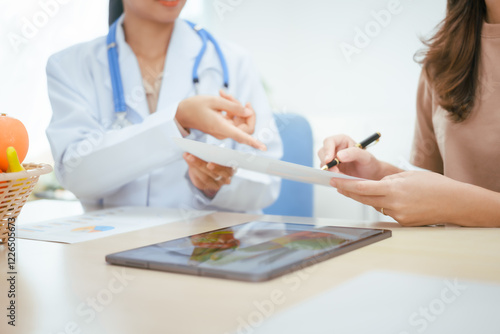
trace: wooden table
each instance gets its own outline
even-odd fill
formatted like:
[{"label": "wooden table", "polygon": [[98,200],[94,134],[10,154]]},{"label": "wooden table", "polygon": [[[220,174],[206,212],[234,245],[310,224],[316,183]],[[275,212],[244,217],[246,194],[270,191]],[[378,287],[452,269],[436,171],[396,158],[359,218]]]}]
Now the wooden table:
[{"label": "wooden table", "polygon": [[[500,229],[442,227],[403,228],[394,223],[348,223],[325,219],[309,219],[293,217],[265,216],[225,213],[216,213],[193,220],[178,222],[76,244],[63,244],[19,239],[17,246],[17,316],[15,329],[5,324],[7,282],[5,278],[0,281],[1,314],[0,333],[58,334],[63,333],[149,333],[215,333],[219,334],[235,332],[243,319],[256,310],[255,304],[279,295],[281,303],[276,303],[273,314],[325,291],[370,270],[382,269],[436,276],[451,277],[500,283]],[[106,254],[250,221],[256,219],[281,222],[295,222],[328,225],[343,225],[392,229],[393,237],[280,278],[262,283],[250,283],[185,275],[107,265],[104,258]],[[7,246],[0,246],[1,270],[4,278],[6,271]]]}]

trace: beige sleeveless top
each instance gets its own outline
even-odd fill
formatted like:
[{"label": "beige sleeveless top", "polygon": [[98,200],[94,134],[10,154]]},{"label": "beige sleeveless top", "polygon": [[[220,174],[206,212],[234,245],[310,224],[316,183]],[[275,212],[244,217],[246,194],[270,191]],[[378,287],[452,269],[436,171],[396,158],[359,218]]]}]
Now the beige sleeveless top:
[{"label": "beige sleeveless top", "polygon": [[455,123],[449,119],[448,112],[438,105],[437,98],[427,80],[426,75],[422,73],[419,84],[417,100],[417,120],[411,158],[413,165],[441,173],[456,180],[472,184],[495,191],[500,192],[500,24],[490,24],[484,23],[482,31],[481,46],[481,55],[479,69],[479,87],[476,95],[475,106],[468,118],[460,123]]}]

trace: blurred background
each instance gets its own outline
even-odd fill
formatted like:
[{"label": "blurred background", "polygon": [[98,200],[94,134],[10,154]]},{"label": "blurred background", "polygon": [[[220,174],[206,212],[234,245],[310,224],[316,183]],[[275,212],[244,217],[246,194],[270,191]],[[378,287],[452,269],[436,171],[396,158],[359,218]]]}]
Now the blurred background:
[{"label": "blurred background", "polygon": [[[414,60],[414,54],[423,46],[420,39],[431,36],[436,26],[444,17],[446,0],[307,0],[189,0],[181,16],[203,25],[219,39],[230,40],[249,50],[256,64],[274,110],[298,113],[307,117],[313,129],[315,152],[320,148],[324,137],[344,132],[359,141],[377,130],[383,134],[380,143],[369,149],[378,157],[399,166],[409,158],[415,114],[415,96],[421,68]],[[0,111],[19,119],[25,124],[30,135],[30,150],[25,161],[53,163],[45,131],[52,115],[47,93],[45,67],[49,55],[71,45],[108,34],[108,0],[0,0]],[[333,188],[316,186],[314,211],[316,217],[377,220],[386,219],[374,210],[338,195]],[[319,159],[315,156],[315,164],[319,167]]]}]

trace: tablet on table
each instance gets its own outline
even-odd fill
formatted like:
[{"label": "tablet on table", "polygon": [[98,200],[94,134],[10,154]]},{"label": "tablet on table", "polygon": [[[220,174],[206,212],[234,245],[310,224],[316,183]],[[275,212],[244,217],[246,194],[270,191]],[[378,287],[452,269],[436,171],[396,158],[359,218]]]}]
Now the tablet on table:
[{"label": "tablet on table", "polygon": [[384,239],[391,236],[391,230],[327,226],[319,226],[300,224],[253,221],[242,224],[155,244],[107,255],[106,262],[113,264],[179,273],[255,282],[268,280],[292,271],[300,269]]}]

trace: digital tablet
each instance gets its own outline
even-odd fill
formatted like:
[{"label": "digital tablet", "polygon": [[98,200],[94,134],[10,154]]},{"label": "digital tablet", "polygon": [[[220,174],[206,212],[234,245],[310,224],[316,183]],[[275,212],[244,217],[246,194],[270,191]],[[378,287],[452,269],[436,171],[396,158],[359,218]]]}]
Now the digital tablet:
[{"label": "digital tablet", "polygon": [[391,230],[327,226],[319,226],[300,224],[253,221],[242,224],[155,244],[107,255],[105,260],[111,264],[195,275],[256,282],[268,280],[292,271],[300,269],[384,239],[391,236]]}]

